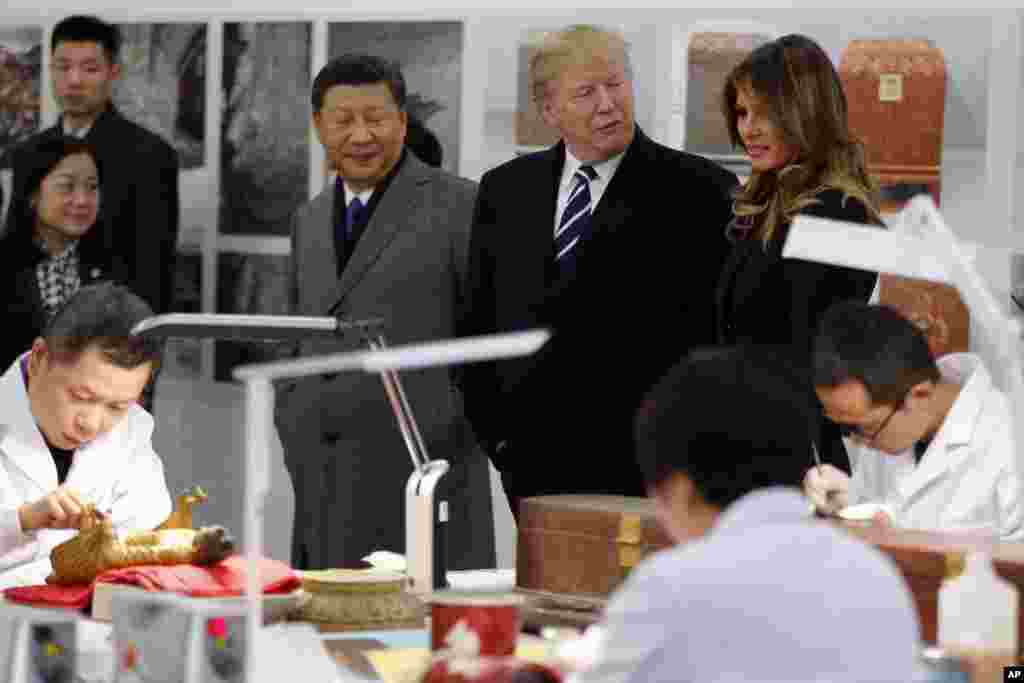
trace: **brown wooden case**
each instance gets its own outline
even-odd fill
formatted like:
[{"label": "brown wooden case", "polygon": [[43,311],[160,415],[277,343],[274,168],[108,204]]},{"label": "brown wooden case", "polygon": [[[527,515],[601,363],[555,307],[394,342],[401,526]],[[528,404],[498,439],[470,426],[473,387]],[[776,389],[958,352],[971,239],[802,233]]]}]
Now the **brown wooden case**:
[{"label": "brown wooden case", "polygon": [[956,289],[949,285],[887,274],[881,274],[879,302],[895,309],[920,328],[925,335],[933,356],[937,358],[950,353],[965,352],[969,350],[970,325],[970,313]]},{"label": "brown wooden case", "polygon": [[518,588],[547,593],[606,597],[621,583],[631,569],[647,554],[672,544],[656,521],[652,501],[643,498],[597,495],[557,495],[529,498],[521,501],[518,529],[516,579]]},{"label": "brown wooden case", "polygon": [[839,73],[848,102],[849,124],[852,130],[866,145],[870,169],[883,189],[883,210],[894,210],[919,187],[925,187],[938,205],[941,188],[941,164],[946,83],[946,69],[942,51],[925,39],[852,40],[840,59]]},{"label": "brown wooden case", "polygon": [[[962,534],[926,532],[872,527],[844,522],[840,523],[854,535],[878,548],[893,560],[905,578],[913,595],[921,624],[923,641],[934,644],[937,638],[938,592],[943,579],[962,571],[965,554],[970,551],[982,551],[991,555],[998,574],[1015,585],[1019,592],[1020,599],[1024,599],[1024,543],[1000,543],[990,539]],[[1024,652],[1024,605],[1019,605],[1018,644],[1018,659]]]}]

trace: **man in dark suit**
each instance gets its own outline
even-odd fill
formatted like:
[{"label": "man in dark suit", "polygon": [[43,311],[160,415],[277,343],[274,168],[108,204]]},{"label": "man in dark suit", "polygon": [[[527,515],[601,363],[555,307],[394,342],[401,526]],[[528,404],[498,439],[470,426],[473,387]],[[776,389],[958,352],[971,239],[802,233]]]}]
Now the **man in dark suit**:
[{"label": "man in dark suit", "polygon": [[470,285],[460,323],[460,335],[472,335],[548,326],[555,336],[532,358],[468,366],[459,373],[473,427],[498,468],[514,514],[520,498],[536,494],[586,492],[643,496],[645,488],[633,457],[632,417],[643,394],[689,348],[712,341],[712,293],[727,246],[724,230],[730,218],[735,176],[705,159],[661,146],[651,140],[635,125],[632,76],[626,42],[616,33],[588,26],[574,26],[547,36],[538,46],[531,64],[531,84],[544,121],[561,132],[562,140],[552,148],[507,162],[483,175],[477,199],[470,252]]},{"label": "man in dark suit", "polygon": [[[383,319],[386,339],[395,345],[454,337],[458,298],[464,290],[469,235],[476,184],[427,165],[407,150],[406,86],[401,71],[390,62],[371,56],[347,55],[329,62],[316,77],[312,90],[313,119],[319,139],[338,174],[336,180],[294,214],[292,228],[292,306],[294,314],[306,316],[336,315],[349,320]],[[297,568],[318,569],[359,565],[362,557],[376,550],[405,551],[404,490],[413,467],[379,377],[357,372],[287,382],[279,389],[275,418],[296,497],[291,560]],[[465,419],[462,401],[444,368],[403,373],[403,384],[431,458],[448,460],[448,566],[457,569],[493,568],[495,559],[489,467]],[[355,335],[334,341],[301,343],[302,355],[366,349],[364,341]]]},{"label": "man in dark suit", "polygon": [[[120,74],[118,59],[121,38],[117,27],[90,16],[71,16],[58,23],[52,32],[50,69],[54,95],[63,113],[57,123],[12,150],[13,202],[28,201],[24,188],[27,159],[38,142],[65,134],[86,139],[97,151],[104,178],[99,221],[89,238],[101,241],[111,257],[113,277],[128,286],[158,313],[168,312],[172,307],[174,266],[179,227],[178,158],[175,149],[157,135],[121,116],[111,102],[113,87]],[[12,206],[8,216],[17,214]]]}]

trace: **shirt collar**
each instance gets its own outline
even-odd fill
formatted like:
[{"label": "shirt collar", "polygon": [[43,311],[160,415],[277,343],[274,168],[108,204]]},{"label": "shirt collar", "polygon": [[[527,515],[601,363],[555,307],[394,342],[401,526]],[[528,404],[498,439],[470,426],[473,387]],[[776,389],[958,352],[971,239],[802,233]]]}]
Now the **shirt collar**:
[{"label": "shirt collar", "polygon": [[366,190],[357,192],[342,178],[344,188],[346,204],[350,203],[357,196],[363,204],[365,208],[368,205],[374,194],[378,189],[382,193],[386,190],[405,162],[406,158],[406,150],[403,146],[399,159],[382,181],[375,186]]},{"label": "shirt collar", "polygon": [[348,183],[343,180],[346,201],[349,205],[356,197],[360,200],[365,207],[368,204],[374,192],[374,188],[370,188],[366,190],[358,191],[354,190]]},{"label": "shirt collar", "polygon": [[936,361],[943,380],[961,385],[961,389],[933,442],[938,441],[938,436],[942,433],[944,444],[951,446],[968,444],[972,439],[974,430],[981,415],[986,395],[994,389],[993,381],[979,355],[969,353],[957,353],[944,356]]},{"label": "shirt collar", "polygon": [[723,510],[713,528],[710,534],[715,535],[722,533],[737,533],[747,529],[774,524],[800,522],[806,521],[812,517],[808,503],[798,490],[779,486],[761,489],[750,492],[740,498]]},{"label": "shirt collar", "polygon": [[77,250],[79,240],[74,240],[59,254],[55,256],[51,255],[45,248],[45,244],[40,239],[36,239],[35,242],[38,247],[43,251],[46,259],[58,263],[67,261]]},{"label": "shirt collar", "polygon": [[[623,152],[604,161],[596,163],[588,164],[594,169],[598,176],[593,182],[600,182],[605,183],[611,178],[622,161],[626,151]],[[577,159],[566,146],[566,155],[561,182],[563,186],[572,182],[572,180],[576,172],[584,163]]]},{"label": "shirt collar", "polygon": [[79,139],[84,139],[88,134],[94,125],[95,121],[92,122],[88,125],[82,128],[72,130],[68,124],[66,119],[62,119],[62,131],[67,136]]}]

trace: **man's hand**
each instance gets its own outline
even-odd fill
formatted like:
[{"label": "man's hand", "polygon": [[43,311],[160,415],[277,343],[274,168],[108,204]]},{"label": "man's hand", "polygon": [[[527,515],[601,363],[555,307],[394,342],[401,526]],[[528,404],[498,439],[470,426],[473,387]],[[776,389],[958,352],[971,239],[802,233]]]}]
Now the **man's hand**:
[{"label": "man's hand", "polygon": [[33,502],[22,505],[18,510],[19,519],[23,532],[29,532],[41,529],[77,529],[80,525],[81,516],[84,506],[76,491],[65,486],[61,486],[48,494]]},{"label": "man's hand", "polygon": [[824,464],[810,469],[805,476],[803,486],[805,493],[820,513],[827,515],[834,515],[841,509],[847,506],[849,502],[849,496],[850,476],[830,464]]},{"label": "man's hand", "polygon": [[881,528],[892,528],[894,525],[891,517],[884,511],[880,510],[873,515],[871,522],[874,527]]}]

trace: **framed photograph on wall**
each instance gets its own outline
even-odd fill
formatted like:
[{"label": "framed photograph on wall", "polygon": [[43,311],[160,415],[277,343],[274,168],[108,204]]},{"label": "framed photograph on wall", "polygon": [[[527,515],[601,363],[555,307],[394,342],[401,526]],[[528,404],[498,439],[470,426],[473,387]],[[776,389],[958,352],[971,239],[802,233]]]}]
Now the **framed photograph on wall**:
[{"label": "framed photograph on wall", "polygon": [[42,28],[35,26],[19,27],[0,27],[0,159],[9,147],[29,137],[39,129],[42,49]]},{"label": "framed photograph on wall", "polygon": [[310,83],[311,25],[307,22],[224,23],[221,89],[224,103],[221,127],[219,233],[226,235],[288,236],[291,213],[308,197],[309,171]]},{"label": "framed photograph on wall", "polygon": [[407,110],[411,119],[407,141],[411,148],[417,149],[417,136],[435,137],[441,148],[441,167],[453,173],[459,173],[464,27],[462,21],[437,21],[400,20],[388,21],[333,22],[328,25],[328,59],[347,53],[362,53],[375,55],[394,61],[401,67],[407,86]]},{"label": "framed photograph on wall", "polygon": [[726,77],[751,51],[781,35],[775,27],[754,22],[726,20],[722,21],[706,20],[687,26],[675,26],[672,31],[669,85],[671,96],[665,100],[666,110],[659,112],[658,120],[665,132],[668,145],[705,156],[737,173],[742,179],[750,174],[749,160],[741,151],[733,148],[721,109],[721,99]]},{"label": "framed photograph on wall", "polygon": [[541,116],[530,82],[530,65],[536,50],[534,45],[551,29],[533,29],[524,34],[517,47],[517,82],[516,95],[517,105],[515,127],[515,138],[517,149],[521,152],[528,152],[551,146],[560,140],[560,135],[558,131],[548,126]]},{"label": "framed photograph on wall", "polygon": [[42,45],[43,29],[37,26],[9,26],[0,28],[0,234],[2,234],[7,208],[10,202],[11,180],[7,150],[37,132],[40,124],[40,108]]},{"label": "framed photograph on wall", "polygon": [[201,23],[119,23],[122,38],[121,59],[122,73],[114,92],[114,103],[123,115],[158,134],[178,150],[180,169],[185,170],[204,166],[206,87],[206,25]]}]

